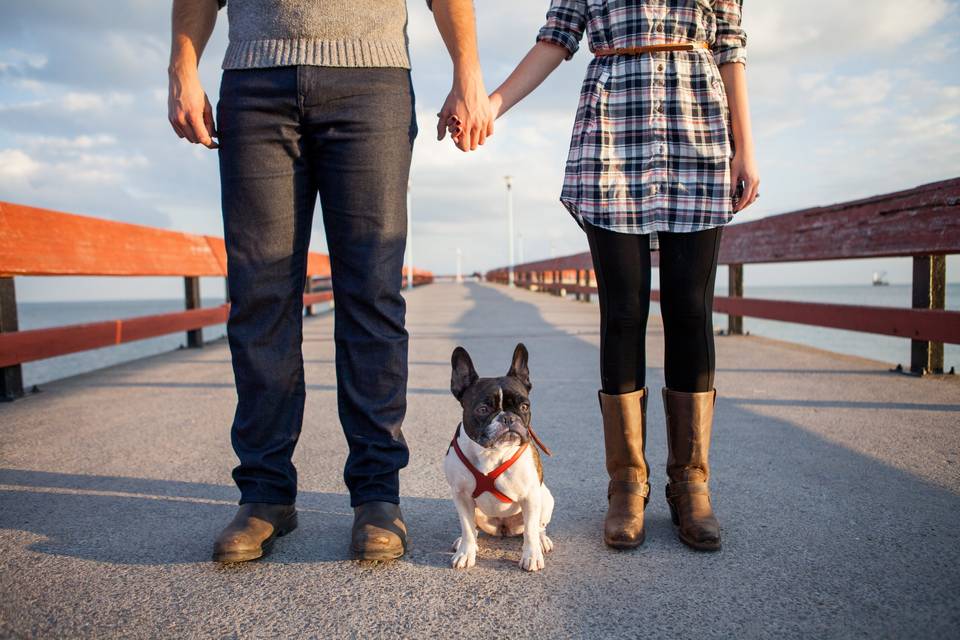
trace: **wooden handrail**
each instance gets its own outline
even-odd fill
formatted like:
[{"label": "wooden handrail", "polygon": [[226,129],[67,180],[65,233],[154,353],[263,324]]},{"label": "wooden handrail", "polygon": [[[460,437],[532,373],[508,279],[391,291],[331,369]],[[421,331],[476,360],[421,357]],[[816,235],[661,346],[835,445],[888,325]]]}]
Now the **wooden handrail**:
[{"label": "wooden handrail", "polygon": [[[911,370],[916,373],[943,370],[943,342],[960,344],[960,312],[944,310],[945,255],[960,253],[960,177],[893,193],[829,206],[772,216],[752,222],[727,225],[723,232],[719,255],[720,264],[729,265],[729,296],[716,298],[715,310],[729,316],[729,333],[742,333],[742,317],[747,316],[911,338]],[[913,309],[753,299],[742,297],[744,264],[874,258],[880,257],[912,257],[914,262]],[[584,300],[596,292],[591,255],[587,252],[527,263],[513,267],[516,285],[554,293],[571,293]],[[509,279],[509,268],[503,267],[488,272],[485,279],[506,284]],[[652,266],[659,266],[659,252],[651,253]],[[653,291],[650,298],[657,300],[659,292]]]},{"label": "wooden handrail", "polygon": [[[93,276],[177,276],[190,277],[227,275],[227,262],[223,238],[191,234],[32,207],[0,201],[0,277],[76,275]],[[329,256],[311,251],[308,261],[308,276],[330,275]]]},{"label": "wooden handrail", "polygon": [[[881,196],[772,216],[750,222],[729,224],[723,231],[718,264],[749,264],[954,254],[960,253],[960,177]],[[589,251],[545,260],[524,263],[514,267],[514,271],[593,270],[592,260]],[[659,254],[651,253],[652,266],[659,266]],[[488,274],[507,273],[507,267],[499,267]]]},{"label": "wooden handrail", "polygon": [[[0,201],[0,400],[22,396],[21,363],[183,331],[187,331],[187,344],[191,347],[203,346],[201,328],[226,322],[229,304],[200,309],[199,277],[227,277],[227,259],[224,240],[218,237],[184,233],[66,213]],[[14,276],[179,276],[185,279],[186,310],[181,312],[25,331],[18,331]],[[307,263],[308,285],[304,293],[304,306],[309,315],[312,305],[333,299],[328,283],[331,276],[330,258],[325,254],[309,252]],[[413,269],[413,284],[417,286],[433,282],[433,274],[427,270]],[[314,291],[311,286],[316,279],[324,290]],[[404,266],[402,276],[405,283],[409,272]]]}]

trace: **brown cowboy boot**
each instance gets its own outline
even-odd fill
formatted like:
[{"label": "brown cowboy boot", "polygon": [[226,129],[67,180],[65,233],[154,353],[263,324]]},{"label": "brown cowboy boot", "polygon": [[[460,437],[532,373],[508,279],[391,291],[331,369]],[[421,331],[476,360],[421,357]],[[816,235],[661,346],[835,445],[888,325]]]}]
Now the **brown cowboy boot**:
[{"label": "brown cowboy boot", "polygon": [[709,474],[708,456],[716,391],[693,393],[677,392],[664,388],[662,392],[666,416],[668,449],[667,473],[669,482],[666,488],[666,494],[673,522],[676,526],[680,540],[694,549],[706,551],[719,550],[721,545],[719,524],[713,513],[708,486]]},{"label": "brown cowboy boot", "polygon": [[645,443],[647,390],[645,388],[631,393],[612,395],[598,392],[603,419],[607,470],[610,480],[608,487],[608,508],[604,522],[604,540],[607,545],[620,549],[636,548],[644,542],[643,512],[649,495],[648,468],[644,452]]},{"label": "brown cowboy boot", "polygon": [[268,554],[272,547],[275,539],[293,531],[297,526],[297,514],[294,505],[282,505],[263,503],[245,503],[239,507],[237,514],[231,522],[221,533],[215,541],[212,559],[217,562],[241,562],[258,559]]},{"label": "brown cowboy boot", "polygon": [[389,502],[375,501],[362,504],[354,508],[355,517],[351,537],[351,550],[355,560],[389,560],[399,558],[405,553],[407,546],[407,532],[399,505]]}]

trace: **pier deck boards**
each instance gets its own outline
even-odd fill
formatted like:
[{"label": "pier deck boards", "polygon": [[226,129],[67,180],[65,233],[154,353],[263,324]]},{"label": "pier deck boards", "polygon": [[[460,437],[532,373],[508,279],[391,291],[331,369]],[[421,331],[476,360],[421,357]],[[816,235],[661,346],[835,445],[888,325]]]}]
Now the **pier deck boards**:
[{"label": "pier deck boards", "polygon": [[[649,458],[652,471],[647,542],[638,552],[612,552],[599,539],[606,489],[596,388],[599,340],[597,307],[493,284],[435,284],[409,292],[410,364],[409,407],[405,430],[413,457],[401,478],[412,549],[404,560],[388,565],[364,565],[347,560],[351,512],[340,475],[346,448],[336,415],[332,315],[306,320],[304,346],[308,395],[304,430],[295,458],[300,474],[300,526],[263,562],[221,568],[208,561],[212,539],[232,515],[237,495],[229,476],[234,460],[228,438],[235,397],[226,343],[171,353],[45,385],[43,391],[0,408],[0,637],[504,637],[923,637],[954,636],[960,621],[960,380],[914,378],[887,372],[888,365],[756,337],[717,338],[717,410],[712,458],[714,501],[725,539],[722,553],[698,555],[674,538],[663,496],[665,440],[659,389],[662,385],[662,331],[654,319],[649,336]],[[457,520],[440,467],[460,410],[449,392],[449,355],[457,343],[468,347],[482,375],[502,374],[518,338],[530,348],[535,426],[555,455],[545,461],[545,477],[558,502],[549,533],[557,545],[543,572],[529,576],[516,567],[521,541],[482,538],[478,566],[464,573],[449,569],[449,545],[458,535]]]}]

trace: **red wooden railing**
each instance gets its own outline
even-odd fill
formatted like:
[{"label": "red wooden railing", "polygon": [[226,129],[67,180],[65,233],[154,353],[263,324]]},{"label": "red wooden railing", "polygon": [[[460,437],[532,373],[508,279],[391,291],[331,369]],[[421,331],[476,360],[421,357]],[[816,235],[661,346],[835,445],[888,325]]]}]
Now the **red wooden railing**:
[{"label": "red wooden railing", "polygon": [[[202,328],[226,322],[229,304],[205,308],[200,307],[200,277],[227,277],[227,263],[224,242],[218,237],[195,235],[0,202],[0,400],[22,396],[21,363],[185,331],[189,347],[202,347]],[[33,330],[18,331],[14,276],[37,276],[83,275],[88,276],[176,276],[185,278],[185,311]],[[312,306],[332,299],[329,256],[312,252],[308,256],[308,282],[304,295],[305,311],[312,315]],[[429,271],[415,269],[413,275],[415,286],[432,282],[433,276]],[[406,267],[403,271],[404,282],[408,276]]]},{"label": "red wooden railing", "polygon": [[[960,312],[945,310],[945,255],[960,253],[960,177],[885,195],[824,207],[818,207],[725,227],[719,257],[720,264],[729,265],[729,295],[715,298],[715,311],[729,315],[728,333],[741,334],[743,316],[911,338],[911,370],[916,373],[943,372],[943,343],[960,344]],[[913,309],[784,301],[743,297],[743,270],[745,264],[895,257],[913,257]],[[585,299],[597,291],[589,252],[553,259],[527,263],[514,267],[514,280],[518,286]],[[509,268],[499,268],[486,273],[487,280],[506,284],[509,280]],[[651,254],[654,267],[658,265],[658,253]],[[651,298],[659,301],[659,291],[652,291]]]}]

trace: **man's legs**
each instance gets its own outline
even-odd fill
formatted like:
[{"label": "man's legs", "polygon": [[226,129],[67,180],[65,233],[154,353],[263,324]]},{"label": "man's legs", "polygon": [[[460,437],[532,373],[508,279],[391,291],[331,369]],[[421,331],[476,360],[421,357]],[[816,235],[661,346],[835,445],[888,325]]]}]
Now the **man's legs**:
[{"label": "man's legs", "polygon": [[408,463],[408,451],[401,430],[406,407],[407,365],[407,334],[405,328],[405,301],[400,294],[402,265],[406,239],[406,196],[413,139],[416,129],[409,72],[402,69],[350,69],[302,67],[300,73],[310,160],[319,189],[330,257],[335,304],[335,334],[339,416],[350,448],[344,475],[354,508],[372,502],[399,503],[399,470]]},{"label": "man's legs", "polygon": [[291,458],[300,433],[305,395],[302,354],[302,296],[316,185],[303,156],[296,67],[224,72],[217,122],[220,138],[220,165],[231,306],[228,328],[238,399],[231,440],[240,462],[232,474],[241,492],[241,503],[293,504],[296,496],[296,473]]}]

